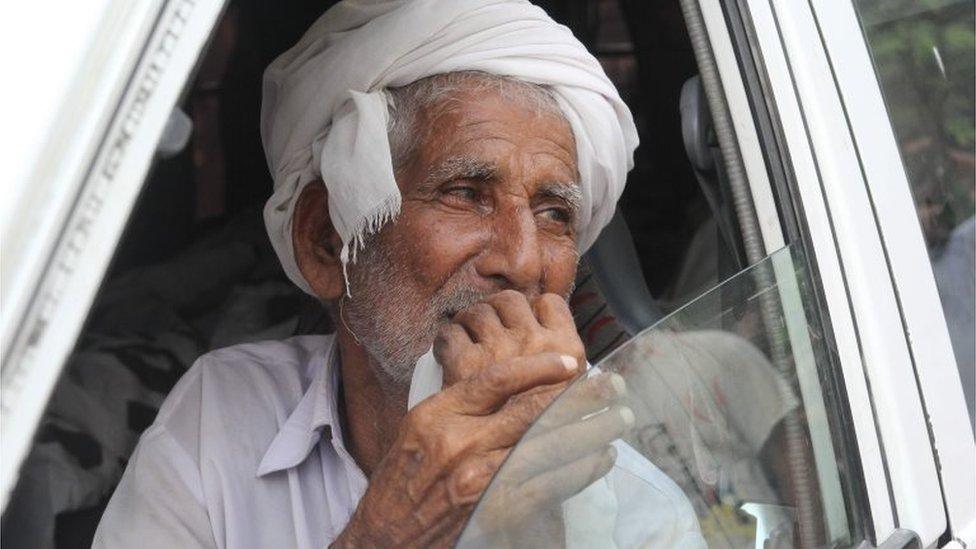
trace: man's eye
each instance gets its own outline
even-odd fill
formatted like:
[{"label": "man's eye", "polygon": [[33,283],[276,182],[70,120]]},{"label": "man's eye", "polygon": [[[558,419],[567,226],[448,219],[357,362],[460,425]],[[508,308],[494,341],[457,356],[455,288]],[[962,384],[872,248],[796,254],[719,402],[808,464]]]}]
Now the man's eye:
[{"label": "man's eye", "polygon": [[551,221],[563,224],[569,224],[572,220],[572,216],[569,211],[564,208],[555,207],[549,208],[543,210],[538,213],[549,221]]},{"label": "man's eye", "polygon": [[444,194],[466,200],[472,201],[478,199],[478,193],[475,188],[468,186],[454,186],[443,190]]}]

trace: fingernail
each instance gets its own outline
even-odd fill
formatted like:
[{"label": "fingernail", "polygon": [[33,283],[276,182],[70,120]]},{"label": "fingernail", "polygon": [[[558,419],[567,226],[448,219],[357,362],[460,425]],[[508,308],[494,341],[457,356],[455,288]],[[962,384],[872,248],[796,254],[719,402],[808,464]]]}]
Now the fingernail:
[{"label": "fingernail", "polygon": [[613,373],[610,376],[609,381],[610,385],[613,389],[616,395],[621,396],[625,394],[626,390],[626,384],[623,378],[619,374]]},{"label": "fingernail", "polygon": [[627,427],[633,426],[635,422],[635,416],[632,410],[628,407],[624,407],[620,409],[620,415]]},{"label": "fingernail", "polygon": [[575,358],[568,355],[561,355],[560,359],[565,367],[569,371],[575,371],[577,368],[577,362]]}]

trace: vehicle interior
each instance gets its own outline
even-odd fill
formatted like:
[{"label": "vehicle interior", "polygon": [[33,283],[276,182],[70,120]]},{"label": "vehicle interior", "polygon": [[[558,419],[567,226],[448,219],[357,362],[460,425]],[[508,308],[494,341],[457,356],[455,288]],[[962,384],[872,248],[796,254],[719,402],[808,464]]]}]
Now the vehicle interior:
[{"label": "vehicle interior", "polygon": [[[86,547],[141,432],[150,425],[167,392],[202,353],[232,344],[331,331],[332,321],[318,303],[291,285],[283,274],[264,232],[260,211],[272,187],[259,136],[260,86],[263,67],[297,40],[329,3],[231,0],[160,142],[157,158],[79,339],[58,383],[3,518],[2,542],[5,547]],[[637,333],[747,266],[696,62],[678,2],[647,2],[636,0],[538,0],[539,5],[572,30],[600,61],[636,117],[641,143],[616,217],[581,263],[571,305],[592,364]]]}]

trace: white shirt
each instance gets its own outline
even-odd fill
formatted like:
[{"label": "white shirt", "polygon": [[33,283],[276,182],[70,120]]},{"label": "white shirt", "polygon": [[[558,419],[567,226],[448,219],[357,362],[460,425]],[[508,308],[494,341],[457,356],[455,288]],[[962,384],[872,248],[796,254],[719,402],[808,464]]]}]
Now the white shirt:
[{"label": "white shirt", "polygon": [[[344,446],[336,397],[339,385],[336,351],[332,336],[302,336],[287,340],[238,345],[203,355],[169,394],[153,425],[143,434],[96,533],[93,547],[185,548],[198,547],[233,548],[324,548],[341,533],[369,483]],[[613,471],[564,506],[567,517],[590,514],[585,508],[616,508],[616,517],[607,525],[617,545],[628,546],[637,541],[657,546],[704,546],[692,508],[676,485],[627,445],[618,443],[619,459]],[[646,481],[645,490],[636,490],[635,476]],[[628,508],[643,513],[640,518],[626,516]],[[645,514],[655,508],[653,520]]]}]

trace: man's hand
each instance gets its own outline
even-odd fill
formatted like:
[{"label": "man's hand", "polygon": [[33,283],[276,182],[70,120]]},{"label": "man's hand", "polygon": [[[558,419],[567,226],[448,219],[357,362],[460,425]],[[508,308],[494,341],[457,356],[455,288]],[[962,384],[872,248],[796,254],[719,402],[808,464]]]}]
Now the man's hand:
[{"label": "man's hand", "polygon": [[484,301],[458,312],[450,323],[441,330],[434,343],[435,358],[444,369],[444,385],[448,386],[461,379],[467,378],[491,364],[518,356],[525,356],[546,352],[555,352],[574,357],[581,367],[585,362],[585,349],[575,329],[575,324],[567,303],[561,296],[546,293],[530,302],[524,294],[511,290],[504,290],[489,297]]},{"label": "man's hand", "polygon": [[[404,419],[397,440],[372,477],[370,485],[345,531],[336,542],[336,546],[452,546],[489,482],[514,445],[543,410],[579,372],[584,352],[564,299],[548,294],[531,303],[518,292],[502,292],[460,313],[438,336],[434,351],[445,372],[445,389],[417,405]],[[536,513],[548,511],[608,472],[616,455],[608,443],[622,435],[634,415],[620,406],[607,407],[605,395],[623,395],[620,376],[600,375],[577,386],[580,396],[564,413],[552,415],[525,446],[525,459],[499,484],[502,497],[493,500],[512,503],[488,510],[482,529],[504,531]]]}]

